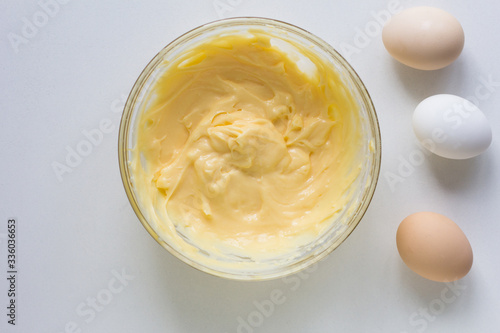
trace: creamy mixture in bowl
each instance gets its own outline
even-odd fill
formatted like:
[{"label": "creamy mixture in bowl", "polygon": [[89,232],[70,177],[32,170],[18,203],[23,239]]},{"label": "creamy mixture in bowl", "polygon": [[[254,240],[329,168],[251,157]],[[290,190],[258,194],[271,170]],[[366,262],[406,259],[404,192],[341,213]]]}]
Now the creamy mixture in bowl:
[{"label": "creamy mixture in bowl", "polygon": [[380,163],[380,137],[375,112],[366,90],[353,70],[330,46],[311,34],[285,23],[260,18],[239,18],[219,21],[198,28],[177,39],[158,54],[140,76],[127,102],[120,130],[119,154],[122,176],[129,199],[140,220],[155,239],[177,257],[195,267],[211,274],[236,279],[268,279],[293,273],[320,259],[340,244],[356,226],[367,208],[377,181]]}]

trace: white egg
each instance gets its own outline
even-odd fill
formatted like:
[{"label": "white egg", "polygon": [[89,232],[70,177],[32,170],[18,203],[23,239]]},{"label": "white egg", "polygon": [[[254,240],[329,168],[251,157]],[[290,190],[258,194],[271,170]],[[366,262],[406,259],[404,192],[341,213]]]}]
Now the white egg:
[{"label": "white egg", "polygon": [[416,108],[414,112],[412,121],[415,134],[422,145],[433,153],[446,158],[455,159],[467,159],[478,155],[485,151],[490,145],[492,140],[492,132],[490,124],[479,108],[467,100],[458,96],[446,94],[439,94],[427,98],[420,103]]}]

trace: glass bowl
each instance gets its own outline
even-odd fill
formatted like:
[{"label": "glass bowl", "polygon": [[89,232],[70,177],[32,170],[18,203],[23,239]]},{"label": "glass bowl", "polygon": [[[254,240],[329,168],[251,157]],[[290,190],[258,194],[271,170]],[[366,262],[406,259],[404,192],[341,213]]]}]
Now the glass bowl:
[{"label": "glass bowl", "polygon": [[[155,240],[177,258],[197,269],[216,276],[239,280],[264,280],[282,277],[297,272],[322,259],[341,244],[351,233],[361,220],[370,203],[377,184],[381,160],[381,141],[377,116],[370,97],[360,78],[346,60],[326,42],[302,29],[287,23],[269,19],[248,17],[225,19],[203,25],[184,34],[169,44],[156,55],[143,71],[134,85],[126,103],[122,117],[119,132],[119,161],[121,176],[127,196],[140,222]],[[254,29],[270,34],[274,38],[306,47],[338,74],[344,86],[357,104],[360,122],[358,130],[363,142],[359,152],[363,157],[359,172],[349,188],[350,198],[346,205],[328,221],[329,227],[324,230],[313,240],[287,256],[269,260],[265,263],[237,256],[226,262],[201,249],[197,251],[186,251],[184,246],[180,246],[164,236],[147,212],[151,202],[139,194],[131,166],[133,159],[138,157],[133,154],[139,117],[151,104],[155,97],[152,91],[156,81],[161,77],[169,63],[174,61],[180,54],[211,37],[230,34],[244,34]]]}]

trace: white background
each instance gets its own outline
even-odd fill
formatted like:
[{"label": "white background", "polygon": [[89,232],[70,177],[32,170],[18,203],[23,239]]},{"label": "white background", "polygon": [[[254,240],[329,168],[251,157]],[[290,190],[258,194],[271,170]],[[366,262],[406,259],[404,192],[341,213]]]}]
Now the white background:
[{"label": "white background", "polygon": [[[410,69],[394,61],[383,48],[377,14],[392,8],[387,0],[367,1],[212,0],[104,1],[72,1],[49,9],[54,16],[47,16],[37,2],[5,0],[0,3],[0,150],[0,332],[73,332],[239,332],[262,332],[500,332],[500,274],[499,177],[500,83],[498,1],[426,1],[394,0],[398,9],[431,4],[451,12],[462,22],[467,43],[458,61],[443,70],[426,72]],[[202,273],[177,260],[154,241],[138,221],[127,200],[120,178],[117,157],[117,135],[123,101],[143,68],[160,49],[181,34],[203,23],[230,16],[261,16],[284,20],[310,31],[341,50],[366,84],[378,112],[383,142],[383,161],[378,187],[364,219],[345,243],[310,272],[289,278],[257,283],[229,281]],[[422,154],[411,128],[411,115],[416,105],[424,98],[437,93],[450,93],[465,97],[475,96],[478,91],[489,96],[475,100],[493,126],[493,144],[482,156],[459,162]],[[475,253],[472,271],[455,285],[432,282],[417,276],[403,264],[396,250],[395,235],[399,222],[411,213],[428,210],[441,213],[453,219],[467,235]],[[18,219],[17,326],[7,325],[6,226],[8,217]],[[69,149],[85,148],[85,131],[97,130],[102,122],[111,124],[113,129],[94,144],[91,152],[58,179],[53,164],[65,164]],[[387,178],[391,173],[403,177],[391,185]],[[279,295],[279,304],[269,305],[271,293]],[[38,24],[37,30],[26,30],[27,21]],[[10,42],[14,35],[24,39],[18,44]],[[91,307],[92,299],[97,299],[96,311]],[[498,82],[485,87],[482,81]]]}]

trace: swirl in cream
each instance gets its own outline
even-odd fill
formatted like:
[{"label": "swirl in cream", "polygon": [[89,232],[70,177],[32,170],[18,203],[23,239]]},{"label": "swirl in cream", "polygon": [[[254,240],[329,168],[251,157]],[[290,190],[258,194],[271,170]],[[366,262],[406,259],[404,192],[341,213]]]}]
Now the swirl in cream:
[{"label": "swirl in cream", "polygon": [[342,210],[349,199],[348,189],[358,175],[363,161],[359,107],[335,70],[308,49],[280,40],[261,31],[221,36],[203,42],[186,52],[174,62],[164,64],[166,70],[153,88],[155,99],[139,117],[132,165],[134,184],[142,205],[159,236],[196,257],[200,252],[221,257],[237,256],[258,260],[289,253],[313,240],[329,226],[332,216]]}]

